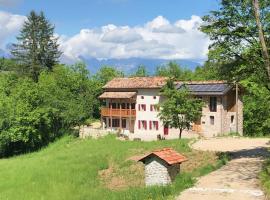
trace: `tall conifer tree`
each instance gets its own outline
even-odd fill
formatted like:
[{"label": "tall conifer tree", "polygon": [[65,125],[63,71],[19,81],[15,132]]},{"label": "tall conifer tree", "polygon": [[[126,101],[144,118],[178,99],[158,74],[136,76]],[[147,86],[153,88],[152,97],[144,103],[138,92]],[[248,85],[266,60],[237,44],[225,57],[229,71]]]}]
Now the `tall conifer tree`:
[{"label": "tall conifer tree", "polygon": [[57,63],[61,53],[58,49],[59,45],[57,42],[57,39],[54,35],[54,27],[45,17],[43,11],[39,14],[34,11],[31,11],[21,30],[20,35],[17,37],[18,43],[13,45],[12,53],[15,59],[20,65],[20,72],[28,75],[32,77],[34,81],[38,81],[38,77],[41,71],[45,69],[52,70],[53,66]]}]

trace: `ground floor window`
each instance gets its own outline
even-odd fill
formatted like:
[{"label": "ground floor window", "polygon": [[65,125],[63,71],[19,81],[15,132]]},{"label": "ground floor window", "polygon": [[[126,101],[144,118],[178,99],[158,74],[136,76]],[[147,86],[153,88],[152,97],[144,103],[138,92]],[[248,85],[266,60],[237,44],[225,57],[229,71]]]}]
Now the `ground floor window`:
[{"label": "ground floor window", "polygon": [[[115,128],[119,128],[120,126],[120,119],[112,119],[112,127]],[[126,128],[126,119],[122,119],[122,128]],[[109,118],[108,122],[109,120],[109,127],[111,127],[111,121]]]},{"label": "ground floor window", "polygon": [[126,128],[126,119],[122,119],[122,128]]}]

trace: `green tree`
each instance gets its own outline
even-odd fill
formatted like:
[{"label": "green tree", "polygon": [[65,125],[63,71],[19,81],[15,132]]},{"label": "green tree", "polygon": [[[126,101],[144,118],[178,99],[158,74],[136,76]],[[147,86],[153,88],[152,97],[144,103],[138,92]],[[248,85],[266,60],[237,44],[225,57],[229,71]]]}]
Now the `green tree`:
[{"label": "green tree", "polygon": [[177,89],[172,79],[170,79],[162,90],[162,95],[164,95],[165,99],[161,104],[161,110],[159,116],[163,123],[164,124],[170,127],[179,129],[179,138],[181,138],[182,132],[185,129],[189,129],[191,126],[191,124],[201,117],[203,104],[201,100],[193,97],[189,92],[185,86],[180,87],[182,88]]},{"label": "green tree", "polygon": [[17,38],[18,42],[17,44],[13,44],[13,48],[11,52],[16,60],[20,66],[19,68],[19,72],[29,75],[34,81],[38,82],[38,77],[41,71],[45,69],[52,70],[53,66],[57,63],[61,53],[58,49],[57,39],[54,35],[54,27],[45,17],[43,11],[38,15],[35,11],[31,11],[21,30],[20,34]]},{"label": "green tree", "polygon": [[[222,0],[219,10],[210,11],[210,14],[203,17],[205,24],[200,29],[209,36],[212,42],[209,49],[208,61],[213,63],[218,69],[219,75],[223,78],[229,80],[238,80],[251,79],[256,82],[269,89],[269,79],[267,75],[267,70],[264,64],[264,59],[262,55],[262,49],[259,40],[259,34],[253,7],[252,0]],[[260,0],[260,9],[262,30],[266,33],[265,35],[266,43],[269,44],[270,14],[269,15],[270,5],[270,1],[266,0]]]},{"label": "green tree", "polygon": [[169,62],[168,64],[164,66],[160,66],[156,68],[156,70],[155,75],[158,76],[170,77],[177,80],[189,80],[193,79],[193,73],[192,71],[188,69],[182,68],[175,62]]},{"label": "green tree", "polygon": [[140,77],[146,77],[150,75],[148,73],[145,66],[144,65],[140,65],[140,67],[139,65],[135,73],[133,73],[135,74],[131,76]]},{"label": "green tree", "polygon": [[268,108],[266,101],[270,98],[270,81],[268,73],[269,69],[269,56],[270,36],[269,32],[270,28],[270,0],[222,0],[219,9],[210,12],[210,14],[203,17],[205,23],[200,29],[209,36],[212,42],[209,48],[208,60],[207,64],[215,71],[219,79],[224,79],[230,81],[239,81],[245,88],[245,95],[243,99],[244,105],[244,134],[251,135],[264,135],[269,134],[268,124],[270,120],[270,113],[266,111]]},{"label": "green tree", "polygon": [[99,81],[102,86],[106,84],[106,83],[114,78],[119,77],[124,77],[124,76],[123,72],[120,71],[112,67],[108,66],[102,66],[99,70],[93,77],[95,80]]}]

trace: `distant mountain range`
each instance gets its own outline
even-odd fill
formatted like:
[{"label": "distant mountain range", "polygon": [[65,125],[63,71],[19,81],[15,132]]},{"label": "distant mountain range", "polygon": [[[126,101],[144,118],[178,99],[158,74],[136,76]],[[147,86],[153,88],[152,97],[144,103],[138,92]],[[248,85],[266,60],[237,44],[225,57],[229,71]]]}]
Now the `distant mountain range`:
[{"label": "distant mountain range", "polygon": [[[166,65],[171,61],[169,60],[161,59],[157,59],[137,58],[117,59],[113,59],[99,60],[94,58],[88,59],[81,58],[82,61],[86,63],[87,67],[91,73],[96,73],[99,69],[100,67],[105,65],[112,66],[122,71],[127,74],[131,74],[131,73],[135,72],[138,66],[143,65],[145,66],[148,72],[149,73],[153,75],[158,65],[159,66]],[[178,59],[180,60],[170,60],[177,63],[182,67],[187,68],[193,70],[198,66],[202,65],[198,62],[190,60],[182,60]]]},{"label": "distant mountain range", "polygon": [[[101,67],[106,65],[109,66],[115,67],[117,69],[122,71],[126,74],[130,74],[136,71],[137,67],[141,65],[145,66],[149,74],[154,74],[158,66],[166,65],[167,64],[171,61],[173,61],[177,63],[182,67],[187,68],[193,70],[198,66],[202,65],[197,61],[180,59],[174,60],[159,59],[137,58],[115,59],[107,59],[99,60],[95,58],[88,58],[86,59],[82,57],[80,59],[84,62],[86,63],[88,70],[92,73],[96,73]],[[2,57],[9,58],[12,56],[11,55],[5,51],[1,49],[0,50],[0,58]],[[69,64],[73,63],[72,61],[65,57],[61,57],[61,62]]]}]

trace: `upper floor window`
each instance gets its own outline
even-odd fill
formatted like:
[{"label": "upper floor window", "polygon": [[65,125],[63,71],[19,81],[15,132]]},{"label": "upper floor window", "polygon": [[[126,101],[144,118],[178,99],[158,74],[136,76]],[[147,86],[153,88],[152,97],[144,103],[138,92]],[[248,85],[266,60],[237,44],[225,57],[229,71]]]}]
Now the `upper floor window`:
[{"label": "upper floor window", "polygon": [[139,111],[146,111],[146,104],[138,104],[138,107]]},{"label": "upper floor window", "polygon": [[150,111],[159,111],[159,106],[154,104],[151,104],[150,107]]},{"label": "upper floor window", "polygon": [[210,97],[210,104],[209,108],[211,112],[216,112],[217,110],[217,97]]}]

